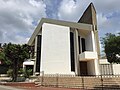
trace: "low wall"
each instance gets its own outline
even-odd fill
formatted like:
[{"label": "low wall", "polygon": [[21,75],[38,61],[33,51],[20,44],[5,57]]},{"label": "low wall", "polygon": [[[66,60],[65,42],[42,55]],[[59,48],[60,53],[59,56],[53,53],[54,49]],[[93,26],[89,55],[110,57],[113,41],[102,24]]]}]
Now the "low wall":
[{"label": "low wall", "polygon": [[99,62],[100,60],[100,64],[101,74],[106,75],[110,75],[111,74],[116,75],[120,75],[120,71],[119,67],[120,69],[120,64],[115,64],[117,63],[110,64],[107,59],[100,59]]},{"label": "low wall", "polygon": [[119,88],[120,86],[120,76],[81,76],[83,77],[79,76],[75,76],[67,75],[69,76],[61,75],[46,75],[42,76],[39,76],[38,82],[39,80],[39,85],[46,86],[61,87],[72,88],[76,88],[89,89],[93,89],[108,88],[113,88],[111,89],[115,88]]},{"label": "low wall", "polygon": [[120,73],[120,64],[112,64],[113,70],[113,74],[115,75],[119,75]]}]

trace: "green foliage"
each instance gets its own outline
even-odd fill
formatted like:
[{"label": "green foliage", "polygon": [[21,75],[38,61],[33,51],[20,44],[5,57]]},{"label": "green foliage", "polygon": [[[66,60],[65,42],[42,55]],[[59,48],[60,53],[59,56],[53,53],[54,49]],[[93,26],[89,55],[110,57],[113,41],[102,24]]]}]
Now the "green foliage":
[{"label": "green foliage", "polygon": [[4,48],[4,52],[6,57],[10,60],[13,61],[14,59],[18,59],[22,61],[24,61],[25,58],[29,58],[29,46],[25,44],[26,45],[21,45],[17,44],[19,45],[15,44],[8,43]]},{"label": "green foliage", "polygon": [[13,75],[13,71],[14,70],[10,69],[7,71],[7,75],[10,77],[14,76]]},{"label": "green foliage", "polygon": [[23,70],[23,73],[25,78],[29,78],[32,72],[32,69],[27,69],[29,70]]},{"label": "green foliage", "polygon": [[18,74],[23,74],[23,68],[21,68],[18,70]]},{"label": "green foliage", "polygon": [[[19,76],[18,74],[16,81],[18,82],[22,82],[25,81],[25,77],[24,76],[20,76],[20,75],[25,73],[23,73],[23,69],[20,69],[18,72]],[[13,77],[13,70],[11,69],[10,68],[7,72],[7,73],[9,77]]]},{"label": "green foliage", "polygon": [[118,35],[113,34],[109,33],[108,32],[104,38],[102,38],[102,42],[104,49],[105,54],[106,52],[106,56],[109,62],[112,63],[120,63],[120,58],[115,55],[119,55],[120,57],[120,36],[119,32]]},{"label": "green foliage", "polygon": [[10,59],[9,61],[8,59],[5,55],[5,54],[4,50],[0,52],[0,60],[1,60],[3,64],[10,65],[11,63]]},{"label": "green foliage", "polygon": [[19,73],[21,75],[22,73],[22,76],[26,77],[24,78],[29,78],[32,73],[32,69],[28,69],[24,70],[23,68],[19,68],[21,69],[18,71],[18,75]]},{"label": "green foliage", "polygon": [[4,60],[5,55],[4,54],[1,50],[0,55],[0,60]]},{"label": "green foliage", "polygon": [[25,44],[23,45],[15,44],[7,43],[9,44],[4,44],[3,47],[3,53],[4,59],[3,57],[4,61],[8,61],[6,62],[8,63],[12,66],[10,68],[13,70],[12,75],[13,81],[16,81],[17,79],[18,71],[22,65],[23,61],[28,58],[29,58],[29,46]]}]

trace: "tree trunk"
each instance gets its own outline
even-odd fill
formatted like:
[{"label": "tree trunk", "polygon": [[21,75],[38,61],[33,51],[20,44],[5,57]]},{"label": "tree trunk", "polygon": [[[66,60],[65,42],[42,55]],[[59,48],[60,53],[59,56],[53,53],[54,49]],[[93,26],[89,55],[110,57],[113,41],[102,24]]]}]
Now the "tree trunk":
[{"label": "tree trunk", "polygon": [[17,81],[18,71],[18,59],[14,59],[13,62],[13,80],[11,81],[16,82]]}]

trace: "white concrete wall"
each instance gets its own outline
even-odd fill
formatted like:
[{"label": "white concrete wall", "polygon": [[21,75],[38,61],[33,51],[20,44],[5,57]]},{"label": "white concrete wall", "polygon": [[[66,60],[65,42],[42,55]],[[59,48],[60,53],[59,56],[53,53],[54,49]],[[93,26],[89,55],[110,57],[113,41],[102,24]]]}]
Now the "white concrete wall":
[{"label": "white concrete wall", "polygon": [[[94,75],[100,75],[100,70],[99,63],[98,59],[94,59],[94,64],[95,72],[96,74]],[[93,31],[91,31],[92,39],[93,52],[97,52],[95,40],[95,36]]]},{"label": "white concrete wall", "polygon": [[92,38],[92,34],[91,31],[85,39],[86,47],[87,52],[88,51],[93,51],[93,45]]},{"label": "white concrete wall", "polygon": [[97,52],[87,51],[84,52],[80,54],[79,55],[79,60],[82,61],[90,60],[94,59],[98,59]]},{"label": "white concrete wall", "polygon": [[113,64],[113,74],[116,75],[120,75],[120,64]]},{"label": "white concrete wall", "polygon": [[[113,70],[113,74],[116,75],[120,75],[120,64],[112,64]],[[107,59],[100,59],[99,62],[100,60],[100,64],[105,64],[103,65],[110,64]]]},{"label": "white concrete wall", "polygon": [[99,59],[99,63],[102,64],[111,64],[106,60],[108,59]]},{"label": "white concrete wall", "polygon": [[[86,49],[94,52],[97,52],[96,48],[95,37],[94,32],[92,30],[90,33],[86,38]],[[93,73],[93,75],[100,75],[99,65],[98,56],[96,54],[97,59],[95,59],[89,62],[88,67],[92,69],[89,70],[92,71],[88,73]]]},{"label": "white concrete wall", "polygon": [[92,42],[93,51],[97,52],[95,40],[95,36],[93,31],[91,31],[91,35],[92,39],[91,37],[92,41],[91,44]]},{"label": "white concrete wall", "polygon": [[[96,45],[95,45],[95,38],[94,38],[95,36],[94,36],[94,32],[93,31],[87,32],[87,34],[85,35],[83,33],[85,33],[85,32],[81,32],[81,33],[79,32],[79,34],[81,38],[85,38],[85,44],[87,45],[85,47],[86,47],[86,51],[96,51],[96,47],[95,47]],[[81,50],[82,50],[82,47],[81,47]],[[81,46],[83,46],[81,45]],[[81,42],[82,43],[82,42]]]},{"label": "white concrete wall", "polygon": [[99,66],[98,61],[96,60],[91,60],[87,62],[88,74],[89,75],[100,75]]},{"label": "white concrete wall", "polygon": [[95,69],[95,73],[97,74],[94,75],[100,75],[100,68],[99,64],[98,59],[95,59],[94,62],[95,67],[94,65]]},{"label": "white concrete wall", "polygon": [[63,74],[75,74],[71,72],[70,54],[70,28],[68,27],[57,25],[50,24],[46,23],[45,22],[42,26],[42,44],[41,61],[41,71],[44,71],[44,73],[49,74],[54,74],[58,73]]},{"label": "white concrete wall", "polygon": [[[86,48],[86,52],[88,51],[91,51],[96,54],[88,54],[86,53],[86,56],[85,55],[83,52],[81,55],[83,54],[83,56],[78,55],[81,56],[79,58],[79,60],[81,60],[80,58],[84,57],[86,57],[90,60],[91,61],[85,60],[83,59],[85,61],[87,61],[88,74],[91,75],[100,75],[100,73],[98,59],[97,53],[95,40],[95,36],[93,31],[89,31],[91,32],[86,32],[88,33],[84,35],[85,32],[81,33],[83,32],[79,32],[79,36],[80,34],[81,38],[85,38]],[[82,51],[82,46],[81,49]]]},{"label": "white concrete wall", "polygon": [[91,60],[87,62],[88,75],[95,75],[95,70],[94,65],[95,67],[94,62],[94,60]]}]

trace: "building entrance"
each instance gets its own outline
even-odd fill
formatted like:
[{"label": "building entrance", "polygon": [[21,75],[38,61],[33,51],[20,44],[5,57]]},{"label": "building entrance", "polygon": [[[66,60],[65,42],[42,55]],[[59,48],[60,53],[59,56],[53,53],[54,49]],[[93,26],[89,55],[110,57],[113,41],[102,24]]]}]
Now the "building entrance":
[{"label": "building entrance", "polygon": [[81,61],[79,62],[80,66],[80,75],[83,76],[87,76],[88,75],[87,62],[85,61]]}]

